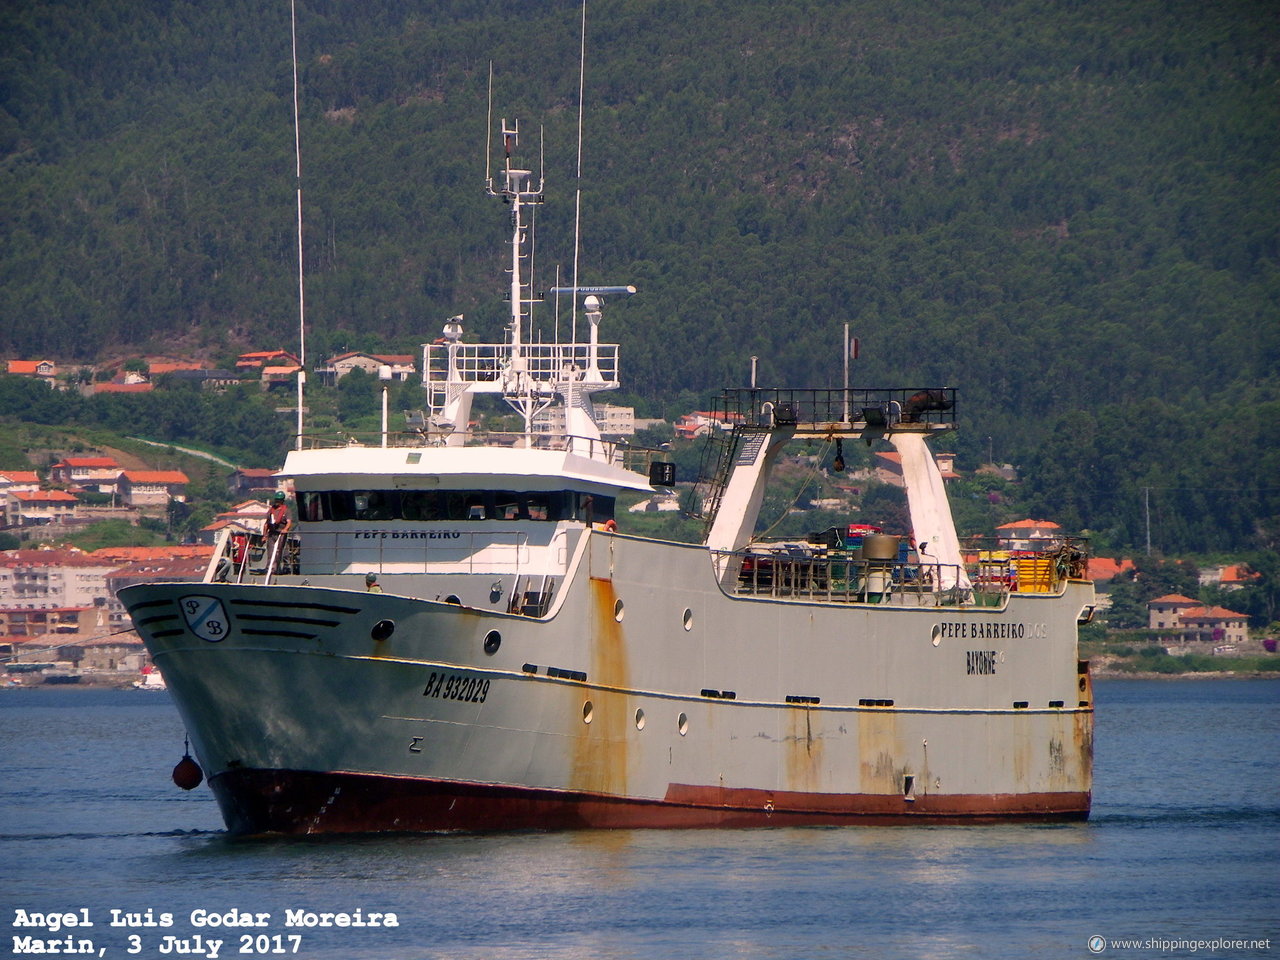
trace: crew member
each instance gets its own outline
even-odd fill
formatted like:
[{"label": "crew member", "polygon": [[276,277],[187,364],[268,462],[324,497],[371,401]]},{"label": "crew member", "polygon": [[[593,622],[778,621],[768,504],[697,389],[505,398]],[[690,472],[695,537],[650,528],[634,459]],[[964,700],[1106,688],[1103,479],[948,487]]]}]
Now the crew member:
[{"label": "crew member", "polygon": [[277,491],[273,496],[264,525],[268,563],[275,559],[278,541],[281,541],[291,527],[291,521],[286,500],[286,494],[282,491]]},{"label": "crew member", "polygon": [[367,591],[373,593],[382,593],[383,591],[378,582],[377,575],[372,572],[368,572],[365,577],[365,582]]}]

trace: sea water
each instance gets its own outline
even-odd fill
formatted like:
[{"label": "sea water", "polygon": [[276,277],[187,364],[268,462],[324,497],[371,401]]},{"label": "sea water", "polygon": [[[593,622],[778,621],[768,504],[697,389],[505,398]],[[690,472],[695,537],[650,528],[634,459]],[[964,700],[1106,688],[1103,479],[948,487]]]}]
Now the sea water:
[{"label": "sea water", "polygon": [[229,841],[207,786],[185,794],[168,777],[182,753],[183,728],[167,693],[33,688],[0,692],[0,946],[16,958],[44,945],[114,958],[239,957],[414,960],[418,958],[876,958],[1280,957],[1280,681],[1274,680],[1098,681],[1093,817],[1080,824],[780,829],[741,831],[593,831],[548,834],[379,836]]}]

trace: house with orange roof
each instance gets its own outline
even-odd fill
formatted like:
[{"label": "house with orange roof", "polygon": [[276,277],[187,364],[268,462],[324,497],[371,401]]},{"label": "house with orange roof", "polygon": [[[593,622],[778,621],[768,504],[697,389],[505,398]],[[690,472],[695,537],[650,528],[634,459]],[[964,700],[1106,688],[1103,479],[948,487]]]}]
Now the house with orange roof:
[{"label": "house with orange roof", "polygon": [[106,576],[119,565],[117,561],[95,557],[78,550],[42,549],[38,550],[16,550],[0,552],[0,606],[30,609],[68,608],[105,606],[107,599]]},{"label": "house with orange roof", "polygon": [[0,508],[2,508],[4,494],[9,491],[31,491],[38,490],[41,484],[40,477],[36,471],[5,470],[0,472]]},{"label": "house with orange roof", "polygon": [[295,376],[302,368],[297,365],[269,365],[262,368],[261,381],[263,388],[267,390],[283,386],[288,386],[293,384]]},{"label": "house with orange roof", "polygon": [[50,466],[50,480],[55,483],[73,485],[105,493],[114,492],[121,466],[114,458],[105,456],[97,457],[67,457]]},{"label": "house with orange roof", "polygon": [[1217,644],[1236,644],[1248,641],[1248,616],[1219,606],[1201,606],[1186,610],[1181,614],[1182,629],[1194,639]]},{"label": "house with orange roof", "polygon": [[1171,632],[1183,641],[1197,641],[1230,646],[1248,641],[1248,616],[1219,606],[1208,606],[1197,600],[1174,594],[1156,598],[1148,603],[1150,629]]},{"label": "house with orange roof", "polygon": [[373,376],[378,376],[381,367],[390,367],[390,379],[397,381],[407,381],[416,373],[416,359],[414,355],[387,355],[352,351],[329,358],[325,364],[315,369],[324,383],[333,384],[355,369],[360,369]]},{"label": "house with orange roof", "polygon": [[301,366],[301,361],[297,356],[290,352],[282,350],[249,352],[242,354],[237,358],[236,367],[237,371],[248,372],[257,371],[269,366],[289,366],[296,370]]},{"label": "house with orange roof", "polygon": [[674,423],[674,430],[677,437],[681,439],[690,440],[710,434],[714,427],[714,423],[708,419],[703,418],[695,413],[681,416]]},{"label": "house with orange roof", "polygon": [[182,471],[154,471],[126,470],[119,473],[118,488],[123,503],[131,507],[161,505],[167,505],[170,500],[186,501],[186,487],[190,480]]},{"label": "house with orange roof", "polygon": [[[23,606],[0,606],[0,636],[13,638],[20,637],[47,637],[63,643],[101,629],[106,630],[107,618],[105,607],[84,606],[80,607],[58,607],[33,609]],[[31,653],[48,644],[33,644],[28,646]],[[13,650],[15,656],[20,660],[25,650]]]},{"label": "house with orange roof", "polygon": [[173,361],[161,359],[148,360],[148,373],[152,377],[181,371],[185,372],[204,370],[204,365],[193,361]]},{"label": "house with orange roof", "polygon": [[228,477],[228,491],[233,495],[243,495],[255,492],[273,492],[278,486],[275,470],[268,468],[239,468]]},{"label": "house with orange roof", "polygon": [[135,394],[148,393],[154,391],[154,384],[148,381],[121,383],[110,382],[94,384],[93,394]]},{"label": "house with orange roof", "polygon": [[1095,610],[1100,613],[1111,608],[1111,584],[1117,577],[1126,576],[1131,580],[1137,571],[1132,559],[1126,558],[1118,559],[1103,557],[1089,557],[1087,561],[1087,577],[1095,583]]},{"label": "house with orange roof", "polygon": [[201,529],[197,537],[200,544],[214,544],[222,531],[228,530],[233,534],[262,534],[269,506],[260,500],[249,500],[236,505],[229,511],[218,514],[212,522]]},{"label": "house with orange roof", "polygon": [[47,360],[10,360],[7,364],[7,372],[12,375],[36,378],[52,384],[57,372],[56,364],[52,361]]},{"label": "house with orange roof", "polygon": [[1103,557],[1089,557],[1087,563],[1087,577],[1096,584],[1107,582],[1122,574],[1132,574],[1136,569],[1132,559],[1126,558],[1118,559]]},{"label": "house with orange roof", "polygon": [[63,653],[77,654],[74,660],[78,669],[89,671],[140,675],[151,667],[151,661],[144,644],[135,632],[118,633],[106,629],[98,635],[79,641],[72,648],[63,648]]},{"label": "house with orange roof", "polygon": [[1201,601],[1178,594],[1171,594],[1156,598],[1148,602],[1149,622],[1149,629],[1176,629],[1180,627],[1182,612],[1202,606]]},{"label": "house with orange roof", "polygon": [[685,439],[693,439],[710,434],[713,429],[731,430],[734,424],[744,419],[741,414],[732,412],[693,411],[676,419],[674,423],[675,436]]},{"label": "house with orange roof", "polygon": [[124,563],[162,563],[178,560],[200,560],[206,562],[212,555],[212,547],[200,544],[183,544],[179,545],[149,546],[114,546],[100,548],[89,553],[92,558]]},{"label": "house with orange roof", "polygon": [[59,490],[11,490],[5,493],[5,525],[12,527],[26,527],[75,521],[80,501],[72,494]]},{"label": "house with orange roof", "polygon": [[1247,565],[1241,564],[1230,564],[1222,566],[1202,568],[1200,572],[1200,585],[1215,585],[1224,590],[1237,590],[1242,589],[1260,578],[1260,574],[1250,571]]},{"label": "house with orange roof", "polygon": [[1007,548],[1015,550],[1043,550],[1053,541],[1063,536],[1062,527],[1053,521],[1045,520],[1025,519],[1001,525],[996,528],[997,536],[1008,544]]},{"label": "house with orange roof", "polygon": [[[867,470],[859,472],[858,476],[901,488],[905,487],[901,457],[896,451],[882,451],[874,454],[872,466]],[[940,452],[933,454],[935,462],[938,467],[944,481],[956,479],[960,476],[954,471],[954,453]]]}]

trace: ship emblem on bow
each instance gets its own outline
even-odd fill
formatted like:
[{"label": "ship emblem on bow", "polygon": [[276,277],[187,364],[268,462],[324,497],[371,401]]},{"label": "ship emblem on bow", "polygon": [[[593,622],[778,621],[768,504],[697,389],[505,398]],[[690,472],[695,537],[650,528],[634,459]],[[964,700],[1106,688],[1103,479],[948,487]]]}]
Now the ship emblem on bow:
[{"label": "ship emblem on bow", "polygon": [[180,606],[188,626],[195,635],[208,642],[218,642],[226,638],[230,630],[230,621],[220,600],[211,596],[196,595],[184,597],[180,600]]}]

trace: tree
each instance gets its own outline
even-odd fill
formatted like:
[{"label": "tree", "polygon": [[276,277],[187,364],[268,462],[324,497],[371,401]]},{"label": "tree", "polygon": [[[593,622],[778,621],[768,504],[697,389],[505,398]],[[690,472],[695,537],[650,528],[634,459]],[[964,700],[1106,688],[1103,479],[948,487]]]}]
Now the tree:
[{"label": "tree", "polygon": [[377,377],[367,373],[362,369],[356,368],[341,378],[337,386],[339,395],[338,406],[338,415],[345,424],[375,414],[380,410],[380,385]]}]

